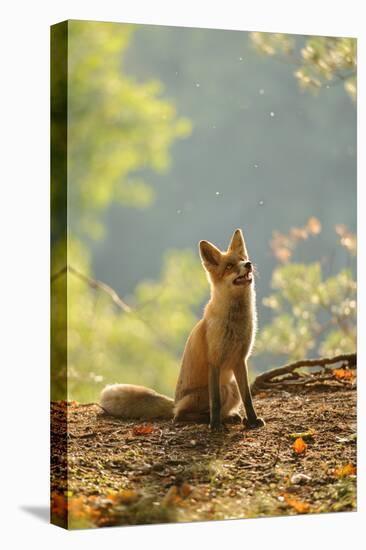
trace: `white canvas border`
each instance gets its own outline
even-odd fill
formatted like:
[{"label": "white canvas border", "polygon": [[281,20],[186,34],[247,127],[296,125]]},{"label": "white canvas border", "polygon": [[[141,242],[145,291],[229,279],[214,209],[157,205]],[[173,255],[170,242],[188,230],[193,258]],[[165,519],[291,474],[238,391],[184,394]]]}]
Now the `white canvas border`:
[{"label": "white canvas border", "polygon": [[[197,1],[136,0],[116,1],[78,0],[47,3],[36,0],[30,2],[14,0],[3,6],[2,47],[3,56],[1,84],[2,129],[1,258],[1,332],[2,412],[3,426],[1,437],[3,450],[1,454],[2,494],[0,500],[3,538],[10,549],[29,545],[41,548],[98,548],[102,545],[171,548],[185,548],[189,545],[219,548],[230,545],[296,549],[329,547],[336,550],[355,543],[364,530],[365,512],[365,444],[362,420],[365,416],[365,349],[361,328],[366,326],[364,281],[365,261],[365,164],[362,153],[365,147],[364,103],[365,99],[365,32],[362,28],[362,2],[333,0],[299,2],[281,0]],[[49,232],[49,25],[69,18],[234,29],[329,35],[357,36],[359,40],[359,121],[358,132],[359,288],[359,435],[359,492],[357,513],[234,521],[194,524],[106,529],[68,533],[46,523],[25,510],[26,506],[48,506],[48,492],[49,300],[48,296]]]}]

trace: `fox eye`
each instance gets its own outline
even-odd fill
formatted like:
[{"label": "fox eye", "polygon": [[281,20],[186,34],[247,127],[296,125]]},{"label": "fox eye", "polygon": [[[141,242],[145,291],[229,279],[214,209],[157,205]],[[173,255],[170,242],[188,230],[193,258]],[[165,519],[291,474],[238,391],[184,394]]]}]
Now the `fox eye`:
[{"label": "fox eye", "polygon": [[228,270],[232,269],[233,265],[234,264],[227,264],[225,269]]}]

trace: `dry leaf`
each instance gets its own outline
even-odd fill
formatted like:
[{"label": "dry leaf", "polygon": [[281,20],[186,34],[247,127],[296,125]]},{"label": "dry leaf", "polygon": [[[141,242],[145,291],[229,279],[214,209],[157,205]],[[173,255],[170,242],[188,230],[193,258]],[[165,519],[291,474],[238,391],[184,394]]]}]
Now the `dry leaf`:
[{"label": "dry leaf", "polygon": [[137,426],[133,427],[132,433],[134,434],[132,435],[148,435],[154,432],[154,428],[153,425],[149,424],[147,424],[145,425]]},{"label": "dry leaf", "polygon": [[296,439],[293,445],[293,448],[296,454],[301,454],[305,452],[307,448],[307,445],[302,438],[303,437],[300,437]]},{"label": "dry leaf", "polygon": [[290,481],[291,484],[294,485],[304,484],[310,481],[311,481],[311,477],[305,474],[301,473],[296,473],[291,476]]},{"label": "dry leaf", "polygon": [[346,437],[340,437],[336,436],[336,441],[340,443],[349,443],[356,442],[357,438],[357,434],[355,433],[352,434]]},{"label": "dry leaf", "polygon": [[310,505],[307,503],[298,500],[290,496],[289,494],[285,493],[283,496],[286,503],[293,508],[300,514],[308,513],[310,510]]},{"label": "dry leaf", "polygon": [[66,516],[67,514],[67,499],[64,495],[53,492],[51,495],[51,512],[56,515],[62,517]]},{"label": "dry leaf", "polygon": [[355,370],[347,370],[343,368],[338,368],[340,369],[333,369],[332,372],[334,376],[338,379],[343,380],[351,380],[351,381],[355,379]]},{"label": "dry leaf", "polygon": [[180,488],[180,493],[183,498],[187,498],[192,492],[193,491],[193,487],[189,484],[186,482],[184,482]]},{"label": "dry leaf", "polygon": [[74,497],[68,500],[68,512],[73,516],[76,518],[82,518],[89,515],[89,508],[86,504],[86,499],[82,496],[77,496],[79,497]]},{"label": "dry leaf", "polygon": [[356,467],[350,463],[349,463],[337,469],[334,472],[336,476],[336,477],[341,478],[351,475],[356,475]]}]

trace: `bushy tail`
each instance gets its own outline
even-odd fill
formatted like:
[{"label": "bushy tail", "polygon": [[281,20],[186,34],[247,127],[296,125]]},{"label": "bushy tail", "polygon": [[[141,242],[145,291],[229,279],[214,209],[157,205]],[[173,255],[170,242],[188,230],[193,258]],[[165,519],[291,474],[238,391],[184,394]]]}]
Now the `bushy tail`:
[{"label": "bushy tail", "polygon": [[118,417],[128,419],[140,418],[143,419],[168,419],[173,418],[173,413],[174,401],[170,398],[158,393],[151,389],[141,386],[126,384],[116,384],[106,386],[101,393],[100,402],[100,406],[109,414]]}]

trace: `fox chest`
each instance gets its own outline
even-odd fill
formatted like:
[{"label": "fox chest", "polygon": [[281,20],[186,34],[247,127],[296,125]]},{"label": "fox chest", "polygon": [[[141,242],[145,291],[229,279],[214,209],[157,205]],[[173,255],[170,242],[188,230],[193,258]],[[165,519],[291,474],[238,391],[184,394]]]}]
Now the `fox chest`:
[{"label": "fox chest", "polygon": [[232,312],[225,317],[212,320],[208,323],[207,330],[208,357],[209,363],[218,365],[218,366],[231,368],[236,363],[249,355],[254,339],[254,317],[251,311]]}]

